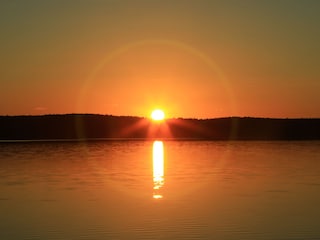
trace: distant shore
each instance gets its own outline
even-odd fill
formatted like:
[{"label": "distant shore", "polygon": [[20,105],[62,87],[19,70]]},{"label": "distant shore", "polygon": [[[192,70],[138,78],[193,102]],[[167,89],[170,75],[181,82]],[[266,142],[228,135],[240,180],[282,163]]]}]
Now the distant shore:
[{"label": "distant shore", "polygon": [[224,140],[320,140],[320,118],[302,119],[282,119],[266,118],[234,117],[207,119],[185,119],[181,118],[167,119],[161,122],[155,122],[148,118],[124,116],[101,115],[89,114],[66,114],[62,115],[22,116],[0,116],[0,142],[33,141],[73,141],[129,139],[175,139]]}]

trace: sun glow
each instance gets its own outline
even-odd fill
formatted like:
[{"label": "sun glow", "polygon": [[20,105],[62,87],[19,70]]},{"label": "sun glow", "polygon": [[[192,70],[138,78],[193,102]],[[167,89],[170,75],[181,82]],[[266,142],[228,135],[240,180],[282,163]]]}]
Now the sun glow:
[{"label": "sun glow", "polygon": [[156,121],[159,121],[164,120],[165,116],[164,112],[162,111],[164,110],[158,109],[154,110],[153,110],[151,114],[151,118]]}]

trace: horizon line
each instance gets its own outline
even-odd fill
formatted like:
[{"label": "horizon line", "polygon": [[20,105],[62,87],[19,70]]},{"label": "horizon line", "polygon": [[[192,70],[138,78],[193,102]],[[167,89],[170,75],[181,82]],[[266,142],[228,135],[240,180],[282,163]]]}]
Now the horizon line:
[{"label": "horizon line", "polygon": [[[39,115],[34,114],[30,114],[10,115],[0,115],[0,117],[34,117],[55,116],[59,116],[78,115],[91,115],[95,116],[114,117],[124,117],[133,118],[152,119],[149,117],[144,116],[124,115],[103,114],[95,113],[49,113],[47,114],[37,114]],[[238,118],[242,118],[263,119],[284,119],[282,120],[291,119],[320,119],[320,115],[319,117],[272,117],[252,116],[222,116],[220,117],[208,117],[204,118],[190,117],[173,117],[165,118],[164,121],[169,120],[179,119],[186,120],[204,120],[219,119]]]}]

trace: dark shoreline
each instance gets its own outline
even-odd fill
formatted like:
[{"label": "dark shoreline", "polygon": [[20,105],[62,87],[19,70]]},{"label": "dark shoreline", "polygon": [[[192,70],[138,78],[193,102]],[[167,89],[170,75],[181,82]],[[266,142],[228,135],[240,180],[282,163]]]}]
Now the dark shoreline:
[{"label": "dark shoreline", "polygon": [[154,122],[149,119],[140,117],[121,116],[86,114],[65,114],[63,115],[23,116],[0,116],[0,142],[7,142],[54,141],[58,142],[93,141],[124,140],[149,140],[156,139],[179,140],[320,140],[320,118],[284,119],[265,118],[235,117],[208,119],[168,119],[163,122]]}]

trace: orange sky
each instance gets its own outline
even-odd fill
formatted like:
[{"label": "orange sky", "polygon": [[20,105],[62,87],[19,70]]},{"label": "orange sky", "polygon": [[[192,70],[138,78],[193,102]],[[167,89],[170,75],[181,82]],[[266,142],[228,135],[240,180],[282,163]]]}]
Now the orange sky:
[{"label": "orange sky", "polygon": [[1,96],[0,115],[79,113],[90,113],[122,115],[149,116],[152,108],[164,108],[168,117],[181,117],[204,118],[232,116],[283,117],[320,117],[320,70],[318,66],[320,53],[320,30],[319,1],[204,1],[109,1],[57,1],[47,2],[35,0],[31,1],[4,1],[0,3],[0,15],[2,34],[0,41],[0,61],[2,68],[0,72]]}]

